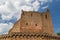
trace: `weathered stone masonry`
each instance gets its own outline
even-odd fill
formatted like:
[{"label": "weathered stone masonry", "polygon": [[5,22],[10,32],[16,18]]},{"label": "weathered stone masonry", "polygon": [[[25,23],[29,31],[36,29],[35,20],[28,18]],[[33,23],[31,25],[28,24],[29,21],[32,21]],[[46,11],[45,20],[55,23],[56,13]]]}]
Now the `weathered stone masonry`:
[{"label": "weathered stone masonry", "polygon": [[0,35],[0,40],[60,40],[60,37],[59,36],[55,36],[54,33],[54,31],[51,18],[50,11],[48,9],[46,12],[38,13],[40,12],[27,11],[22,11],[21,17],[20,20],[19,20],[15,23],[13,27],[9,32],[8,34]]},{"label": "weathered stone masonry", "polygon": [[18,32],[20,33],[15,33],[3,35],[0,36],[0,40],[60,40],[60,37],[58,36],[54,36],[46,35],[39,33],[40,34],[30,33],[22,33]]},{"label": "weathered stone masonry", "polygon": [[27,11],[22,11],[21,18],[21,19],[16,22],[13,27],[10,31],[10,33],[15,32],[22,32],[33,33],[31,32],[38,33],[48,33],[49,35],[53,35],[54,33],[53,24],[52,26],[51,16],[49,10],[45,11],[47,12],[38,13],[40,12]]}]

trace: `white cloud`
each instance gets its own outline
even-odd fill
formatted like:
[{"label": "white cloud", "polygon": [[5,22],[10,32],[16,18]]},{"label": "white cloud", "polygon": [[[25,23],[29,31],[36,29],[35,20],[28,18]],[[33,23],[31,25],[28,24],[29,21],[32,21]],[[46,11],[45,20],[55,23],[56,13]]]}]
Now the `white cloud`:
[{"label": "white cloud", "polygon": [[48,0],[38,0],[44,2],[48,2]]},{"label": "white cloud", "polygon": [[48,8],[48,6],[44,6],[46,7],[42,7],[42,9]]},{"label": "white cloud", "polygon": [[[50,0],[0,0],[0,14],[2,14],[2,18],[3,20],[9,19],[10,20],[15,15],[15,12],[20,11],[21,12],[20,10],[24,10],[24,11],[38,11],[41,5],[42,6],[44,4],[50,1],[51,2]],[[19,14],[18,12],[17,14]],[[45,6],[46,7],[46,6]],[[4,16],[5,16],[5,17]],[[4,18],[3,17],[4,17]],[[18,19],[18,18],[17,18]]]},{"label": "white cloud", "polygon": [[2,20],[6,20],[4,19],[8,20],[12,18],[9,16],[2,15]]},{"label": "white cloud", "polygon": [[0,23],[0,34],[8,33],[9,29],[11,29],[13,25],[12,23],[7,23],[9,24],[5,23]]},{"label": "white cloud", "polygon": [[40,6],[40,2],[36,0],[32,5],[34,10],[37,11],[38,11],[38,10]]},{"label": "white cloud", "polygon": [[[41,6],[45,4],[45,3],[52,2],[52,0],[51,1],[49,0],[0,0],[0,13],[2,16],[1,15],[3,21],[4,20],[9,20],[13,18],[13,17],[17,18],[17,21],[20,17],[21,19],[21,10],[28,11],[38,11],[39,9],[40,8],[44,9],[48,7],[48,5],[41,7]],[[5,31],[3,30],[5,29],[9,30],[7,29],[11,28],[12,24],[2,23],[0,23],[0,28],[1,26],[0,31],[0,33]]]},{"label": "white cloud", "polygon": [[20,7],[22,8],[20,9],[23,9],[25,11],[33,11],[33,8],[30,6],[25,5]]}]

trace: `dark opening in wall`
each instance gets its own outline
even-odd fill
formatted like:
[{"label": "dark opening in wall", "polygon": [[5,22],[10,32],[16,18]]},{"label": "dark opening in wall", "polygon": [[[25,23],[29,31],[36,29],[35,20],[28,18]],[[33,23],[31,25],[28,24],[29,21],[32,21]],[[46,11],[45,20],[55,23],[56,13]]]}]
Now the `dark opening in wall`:
[{"label": "dark opening in wall", "polygon": [[22,10],[22,15],[24,15],[24,12]]},{"label": "dark opening in wall", "polygon": [[32,14],[31,15],[32,17]]},{"label": "dark opening in wall", "polygon": [[34,25],[37,26],[37,24]]},{"label": "dark opening in wall", "polygon": [[28,25],[28,23],[25,24]]},{"label": "dark opening in wall", "polygon": [[46,20],[47,19],[47,15],[45,15]]}]

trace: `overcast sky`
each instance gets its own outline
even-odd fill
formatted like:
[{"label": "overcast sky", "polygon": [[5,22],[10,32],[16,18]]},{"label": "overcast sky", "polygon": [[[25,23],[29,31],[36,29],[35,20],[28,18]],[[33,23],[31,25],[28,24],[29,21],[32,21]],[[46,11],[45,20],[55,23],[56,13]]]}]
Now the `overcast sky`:
[{"label": "overcast sky", "polygon": [[8,32],[13,26],[16,21],[19,20],[20,16],[21,18],[21,10],[28,11],[38,11],[39,12],[44,11],[48,8],[49,8],[52,18],[54,29],[55,33],[60,32],[60,0],[0,0],[0,34],[3,34],[8,33]]}]

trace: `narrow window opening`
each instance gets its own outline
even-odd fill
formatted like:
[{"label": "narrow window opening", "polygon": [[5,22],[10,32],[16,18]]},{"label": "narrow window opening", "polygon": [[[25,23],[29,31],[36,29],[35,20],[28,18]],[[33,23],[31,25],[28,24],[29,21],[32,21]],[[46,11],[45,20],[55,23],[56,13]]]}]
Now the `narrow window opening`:
[{"label": "narrow window opening", "polygon": [[47,19],[47,15],[45,15],[46,20]]},{"label": "narrow window opening", "polygon": [[21,14],[24,15],[24,14],[25,13]]},{"label": "narrow window opening", "polygon": [[28,25],[28,23],[25,24]]},{"label": "narrow window opening", "polygon": [[34,25],[37,26],[37,24]]},{"label": "narrow window opening", "polygon": [[32,17],[32,14],[31,15]]}]

